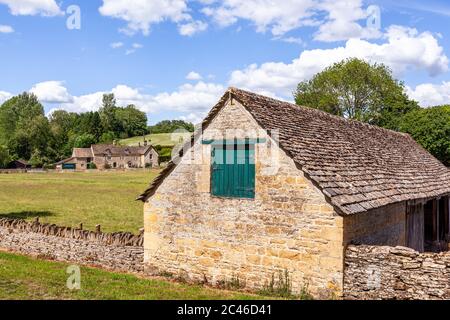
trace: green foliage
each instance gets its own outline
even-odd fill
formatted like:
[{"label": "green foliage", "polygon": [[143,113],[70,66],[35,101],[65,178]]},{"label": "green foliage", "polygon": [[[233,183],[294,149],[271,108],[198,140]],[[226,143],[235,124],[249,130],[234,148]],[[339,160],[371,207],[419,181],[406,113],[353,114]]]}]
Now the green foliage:
[{"label": "green foliage", "polygon": [[278,281],[275,280],[275,274],[272,275],[270,282],[265,284],[262,290],[261,294],[273,296],[288,297],[292,297],[292,282],[289,275],[289,273],[286,269],[284,273],[280,271],[278,275]]},{"label": "green foliage", "polygon": [[117,123],[115,117],[116,104],[116,100],[113,93],[110,94],[104,94],[103,97],[103,104],[101,108],[99,109],[99,113],[102,127],[106,131],[113,131],[117,127]]},{"label": "green foliage", "polygon": [[7,167],[11,160],[7,147],[5,146],[0,145],[0,169],[7,168]]},{"label": "green foliage", "polygon": [[99,140],[99,142],[104,144],[108,144],[112,143],[115,139],[116,135],[111,131],[109,131],[102,134]]},{"label": "green foliage", "polygon": [[391,70],[383,64],[371,64],[359,59],[349,59],[335,64],[314,76],[311,80],[302,82],[298,85],[295,95],[296,104],[319,109],[335,115],[367,122],[371,124],[395,128],[398,127],[397,117],[419,108],[416,102],[410,101],[404,92],[404,85],[393,78]]},{"label": "green foliage", "polygon": [[162,163],[169,162],[172,158],[172,153],[173,147],[171,146],[166,146],[156,145],[155,148],[159,155],[159,162]]},{"label": "green foliage", "polygon": [[450,105],[446,105],[425,109],[420,109],[412,112],[404,116],[400,125],[400,130],[410,134],[415,140],[447,166],[450,166]]},{"label": "green foliage", "polygon": [[95,163],[88,163],[87,165],[87,169],[89,170],[93,170],[97,169],[97,167]]},{"label": "green foliage", "polygon": [[166,133],[172,133],[176,131],[181,129],[185,130],[189,132],[194,132],[194,125],[191,123],[186,122],[181,120],[165,120],[160,122],[153,126],[148,127],[151,134]]},{"label": "green foliage", "polygon": [[22,129],[22,130],[26,129],[30,121],[39,116],[44,116],[44,109],[34,94],[24,93],[6,101],[0,108],[0,143],[5,145],[13,138],[16,131]]},{"label": "green foliage", "polygon": [[75,137],[74,141],[73,142],[73,147],[76,148],[89,148],[91,145],[96,143],[96,139],[94,135],[87,133],[86,133]]},{"label": "green foliage", "polygon": [[259,294],[269,296],[287,298],[293,299],[308,300],[312,300],[313,298],[308,289],[308,284],[305,282],[304,286],[303,286],[299,295],[294,295],[292,292],[292,281],[289,274],[288,270],[283,271],[285,272],[279,271],[278,276],[278,280],[275,280],[275,274],[272,275],[270,282],[265,284],[262,290],[260,290]]},{"label": "green foliage", "polygon": [[136,136],[140,136],[144,135],[148,132],[147,125],[147,117],[145,113],[140,111],[134,105],[130,105],[125,108],[117,108],[115,111],[115,117],[120,128],[120,138],[126,138]]},{"label": "green foliage", "polygon": [[245,288],[246,286],[245,281],[242,281],[237,274],[233,274],[230,280],[223,280],[218,282],[217,285],[219,288],[229,290],[240,290]]}]

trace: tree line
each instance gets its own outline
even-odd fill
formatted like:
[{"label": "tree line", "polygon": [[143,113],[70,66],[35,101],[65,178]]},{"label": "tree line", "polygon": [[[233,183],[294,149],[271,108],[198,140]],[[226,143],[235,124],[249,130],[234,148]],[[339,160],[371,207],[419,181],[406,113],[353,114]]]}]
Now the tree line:
[{"label": "tree line", "polygon": [[25,92],[4,102],[0,107],[0,168],[6,168],[11,161],[21,159],[27,160],[34,167],[49,165],[70,156],[73,148],[90,147],[91,144],[100,143],[109,143],[116,139],[121,139],[141,135],[148,133],[146,113],[140,111],[133,105],[118,107],[113,94],[104,94],[101,108],[97,111],[81,113],[68,112],[63,110],[54,111],[47,119],[44,112],[44,108],[35,95]]},{"label": "tree line", "polygon": [[150,133],[171,133],[178,129],[184,129],[190,131],[194,130],[193,124],[178,120],[164,120],[153,126],[147,126],[148,119],[146,114],[138,109],[134,104],[123,107],[118,106],[114,94],[103,94],[102,104],[98,111],[80,113],[70,112],[63,110],[56,110],[46,117],[43,106],[35,94],[25,92],[4,102],[0,107],[0,168],[6,168],[12,161],[22,159],[27,161],[34,167],[50,166],[56,162],[69,157],[72,153],[73,148],[86,148],[98,143],[111,143],[115,140],[124,139],[137,136],[143,136]]},{"label": "tree line", "polygon": [[406,96],[404,83],[395,79],[390,69],[383,64],[371,63],[358,59],[352,58],[335,64],[317,74],[310,80],[301,82],[294,93],[295,102],[299,105],[319,109],[335,115],[357,120],[389,129],[410,134],[414,139],[444,164],[450,167],[450,105],[438,106],[427,108],[421,108],[417,102]]}]

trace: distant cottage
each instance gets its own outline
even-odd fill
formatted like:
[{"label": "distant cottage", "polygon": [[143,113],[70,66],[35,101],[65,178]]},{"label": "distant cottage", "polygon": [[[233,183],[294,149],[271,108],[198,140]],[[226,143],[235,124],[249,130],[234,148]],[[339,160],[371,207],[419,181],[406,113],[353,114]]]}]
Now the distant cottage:
[{"label": "distant cottage", "polygon": [[142,146],[119,146],[115,144],[101,145],[92,145],[91,148],[74,148],[71,158],[62,161],[56,164],[59,168],[74,169],[86,169],[90,163],[94,163],[98,169],[113,168],[130,168],[159,167],[159,155],[153,146],[146,143]]},{"label": "distant cottage", "polygon": [[237,89],[231,87],[203,121],[203,135],[195,134],[192,140],[139,198],[145,202],[145,264],[149,271],[162,271],[200,281],[216,284],[238,279],[250,288],[258,289],[270,283],[273,276],[277,281],[279,272],[289,271],[294,292],[298,292],[307,284],[312,294],[342,294],[343,287],[344,253],[349,243],[411,247],[421,252],[447,250],[450,224],[449,213],[450,171],[421,147],[408,135],[333,116],[317,110],[301,107]]}]

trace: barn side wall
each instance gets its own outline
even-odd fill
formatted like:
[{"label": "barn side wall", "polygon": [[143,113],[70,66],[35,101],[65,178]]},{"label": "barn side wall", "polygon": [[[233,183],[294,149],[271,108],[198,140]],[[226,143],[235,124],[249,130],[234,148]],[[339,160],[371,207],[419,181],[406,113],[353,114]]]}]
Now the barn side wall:
[{"label": "barn side wall", "polygon": [[144,255],[147,268],[162,273],[168,273],[194,281],[207,282],[214,285],[239,279],[247,288],[257,290],[269,285],[273,277],[277,280],[280,272],[288,271],[293,291],[297,293],[307,287],[309,292],[317,296],[338,296],[342,293],[343,279],[343,218],[336,214],[323,195],[297,168],[293,161],[270,140],[242,106],[235,102],[232,106],[229,102],[204,133],[204,139],[245,138],[266,138],[267,142],[256,144],[256,199],[249,200],[217,198],[210,195],[210,166],[211,146],[197,143],[155,193],[145,204],[144,213],[145,228]]},{"label": "barn side wall", "polygon": [[346,244],[355,243],[369,245],[398,246],[406,246],[406,202],[389,205],[378,209],[371,210],[365,213],[344,217],[344,241]]}]

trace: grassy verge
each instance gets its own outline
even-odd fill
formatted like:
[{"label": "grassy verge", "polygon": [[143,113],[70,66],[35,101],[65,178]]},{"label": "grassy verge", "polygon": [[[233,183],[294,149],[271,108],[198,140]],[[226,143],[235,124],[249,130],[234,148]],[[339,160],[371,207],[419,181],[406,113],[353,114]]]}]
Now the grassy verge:
[{"label": "grassy verge", "polygon": [[182,299],[203,300],[226,299],[236,299],[245,300],[260,299],[264,297],[236,292],[212,289],[194,285],[181,284],[160,280],[143,279],[132,275],[114,273],[87,267],[81,267],[81,290],[68,290],[66,284],[69,275],[66,271],[69,264],[57,262],[44,261],[14,254],[0,252],[0,299],[21,299],[32,300],[43,299],[112,300],[177,300]]},{"label": "grassy verge", "polygon": [[0,217],[32,219],[39,217],[42,222],[54,223],[63,226],[77,226],[82,222],[85,228],[93,230],[96,224],[100,224],[104,232],[127,231],[136,233],[143,225],[143,210],[142,203],[135,200],[155,177],[159,171],[155,170],[119,172],[55,173],[29,174],[0,174]]}]

